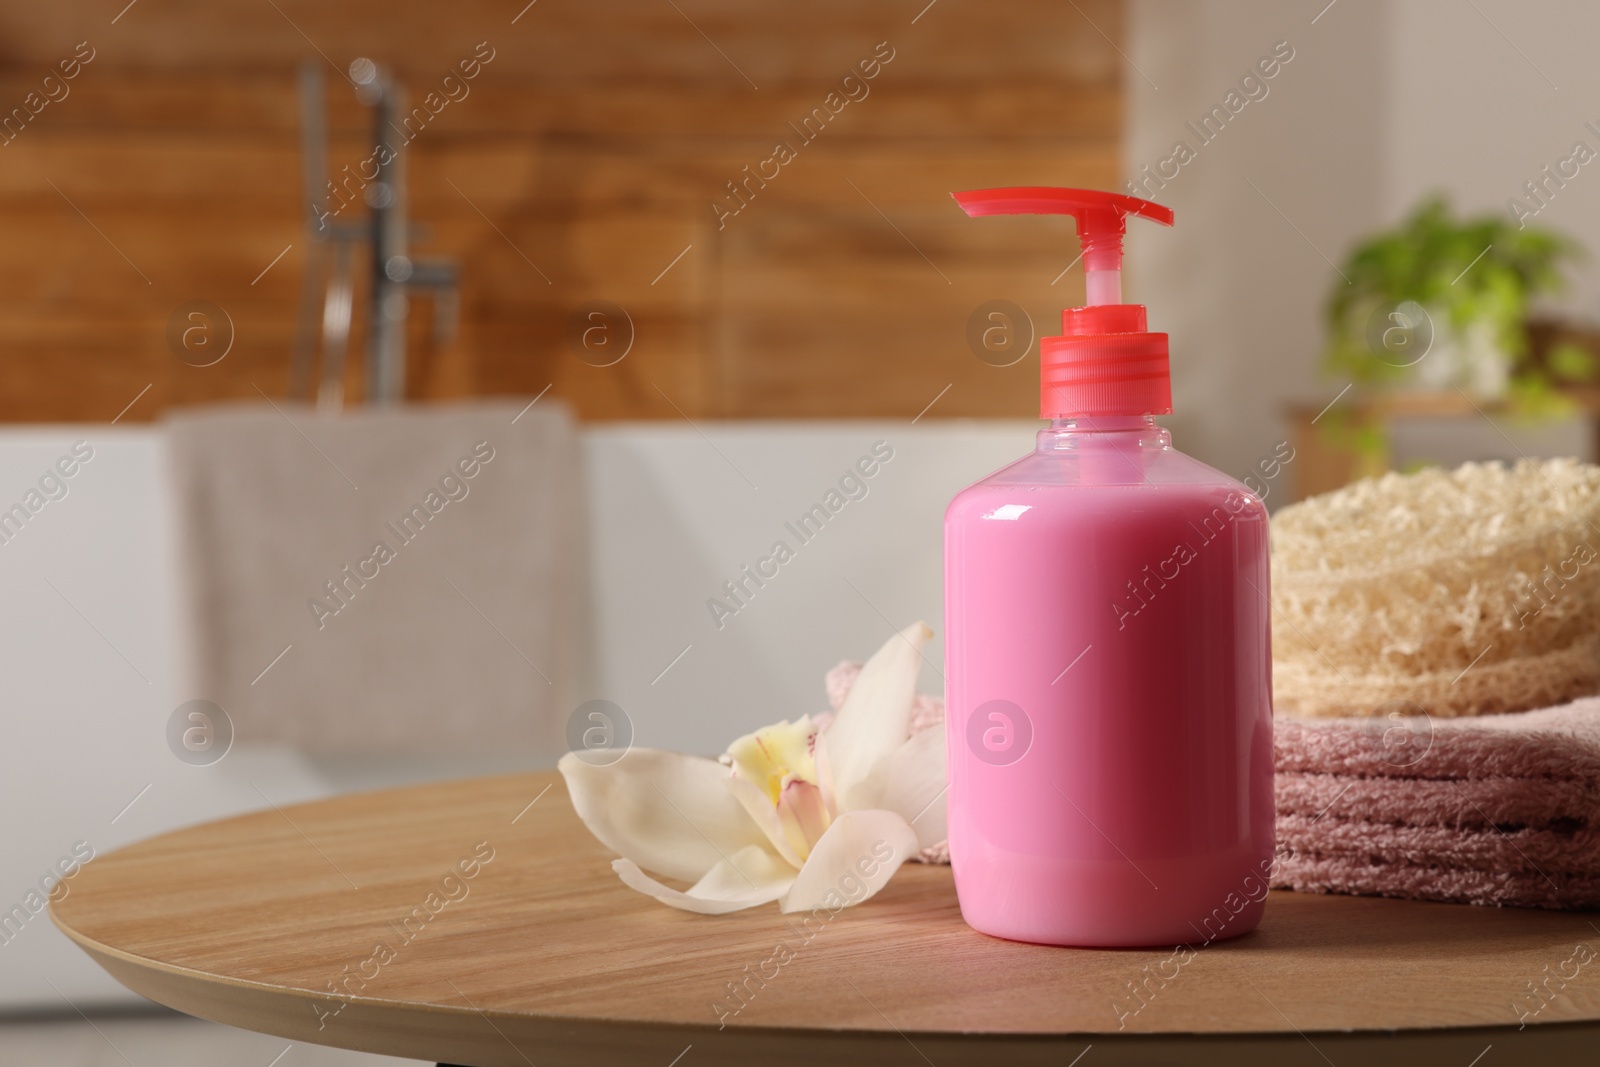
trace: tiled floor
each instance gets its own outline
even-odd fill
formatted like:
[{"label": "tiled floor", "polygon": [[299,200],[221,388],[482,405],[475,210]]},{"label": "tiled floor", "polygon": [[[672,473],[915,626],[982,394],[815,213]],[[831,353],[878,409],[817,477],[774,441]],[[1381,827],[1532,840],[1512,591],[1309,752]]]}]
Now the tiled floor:
[{"label": "tiled floor", "polygon": [[295,1042],[177,1015],[125,1015],[106,1017],[90,1016],[90,1023],[79,1017],[34,1021],[12,1018],[0,1020],[0,1067],[271,1067],[415,1067],[423,1061],[397,1059]]}]

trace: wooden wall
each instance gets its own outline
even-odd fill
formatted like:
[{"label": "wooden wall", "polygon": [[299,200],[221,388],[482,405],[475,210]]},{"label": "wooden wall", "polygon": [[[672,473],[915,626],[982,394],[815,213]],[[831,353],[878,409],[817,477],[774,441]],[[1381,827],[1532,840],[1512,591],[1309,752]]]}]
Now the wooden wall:
[{"label": "wooden wall", "polygon": [[[966,343],[967,318],[980,302],[1005,297],[1029,309],[1041,334],[1061,306],[1081,302],[1081,274],[1058,275],[1077,254],[1069,220],[965,219],[946,194],[952,189],[1005,184],[1117,185],[1121,6],[1114,0],[1018,0],[1008,5],[694,0],[506,0],[210,3],[187,0],[69,0],[0,11],[0,112],[61,92],[0,146],[0,420],[109,420],[149,387],[123,417],[148,420],[170,405],[285,394],[301,274],[307,257],[294,74],[302,58],[325,59],[335,168],[370,154],[369,118],[340,72],[362,55],[399,69],[416,103],[485,41],[495,57],[408,145],[413,218],[431,232],[417,253],[453,256],[463,269],[462,329],[453,345],[431,344],[426,300],[414,306],[412,394],[422,399],[553,390],[590,418],[913,416],[947,387],[928,417],[1032,413],[1037,360],[1000,368],[976,359]],[[167,322],[178,305],[201,298],[225,307],[235,326],[233,349],[215,366],[189,367],[168,349]],[[568,347],[568,322],[576,307],[600,299],[626,308],[636,332],[629,356],[609,368],[587,365]],[[791,130],[883,43],[894,55],[809,144]],[[717,219],[730,182],[770,156],[780,140],[796,154],[733,218]],[[94,52],[71,81],[43,81],[82,41]]]}]

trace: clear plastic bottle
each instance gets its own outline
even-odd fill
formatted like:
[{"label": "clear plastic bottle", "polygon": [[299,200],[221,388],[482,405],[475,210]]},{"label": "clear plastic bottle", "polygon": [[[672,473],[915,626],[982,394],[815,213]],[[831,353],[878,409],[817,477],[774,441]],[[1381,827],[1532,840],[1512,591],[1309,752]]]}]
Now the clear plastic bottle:
[{"label": "clear plastic bottle", "polygon": [[1165,335],[1146,333],[1144,308],[1120,302],[1120,238],[1126,213],[1161,218],[1166,209],[1127,197],[1074,190],[1026,189],[956,194],[970,213],[1055,210],[1077,215],[1096,292],[1114,302],[1064,312],[1064,335],[1042,342],[1045,428],[1034,452],[957,494],[945,518],[946,653],[950,852],[963,916],[982,932],[1016,940],[1083,946],[1194,945],[1246,933],[1262,918],[1273,854],[1272,729],[1266,510],[1246,486],[1176,450],[1152,416],[1170,410]]}]

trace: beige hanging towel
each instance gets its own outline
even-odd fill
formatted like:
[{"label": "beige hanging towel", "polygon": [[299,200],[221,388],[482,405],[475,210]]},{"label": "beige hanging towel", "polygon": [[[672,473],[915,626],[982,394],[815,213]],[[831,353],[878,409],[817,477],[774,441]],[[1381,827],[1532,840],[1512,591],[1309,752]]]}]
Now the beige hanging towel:
[{"label": "beige hanging towel", "polygon": [[472,751],[516,746],[548,752],[560,746],[584,617],[579,462],[572,418],[560,401],[547,398],[530,407],[526,401],[367,409],[327,417],[288,403],[191,409],[172,415],[167,425],[176,533],[185,608],[185,699],[211,700],[228,712],[239,740],[288,742],[314,752]]}]

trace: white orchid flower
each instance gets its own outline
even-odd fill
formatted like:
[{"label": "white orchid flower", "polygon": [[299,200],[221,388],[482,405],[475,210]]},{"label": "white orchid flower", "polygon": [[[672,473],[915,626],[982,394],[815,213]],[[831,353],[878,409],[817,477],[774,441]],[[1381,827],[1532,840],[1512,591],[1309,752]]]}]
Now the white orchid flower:
[{"label": "white orchid flower", "polygon": [[[778,900],[784,913],[857,903],[877,893],[904,861],[946,837],[944,726],[909,734],[922,646],[933,634],[919,621],[894,636],[867,662],[826,730],[819,730],[809,717],[777,723],[734,741],[720,761],[666,751],[635,748],[607,766],[594,766],[570,752],[559,763],[578,815],[599,840],[622,856],[611,864],[625,884],[675,908],[706,914],[722,914]],[[694,883],[686,890],[673,889],[645,872]]]}]

